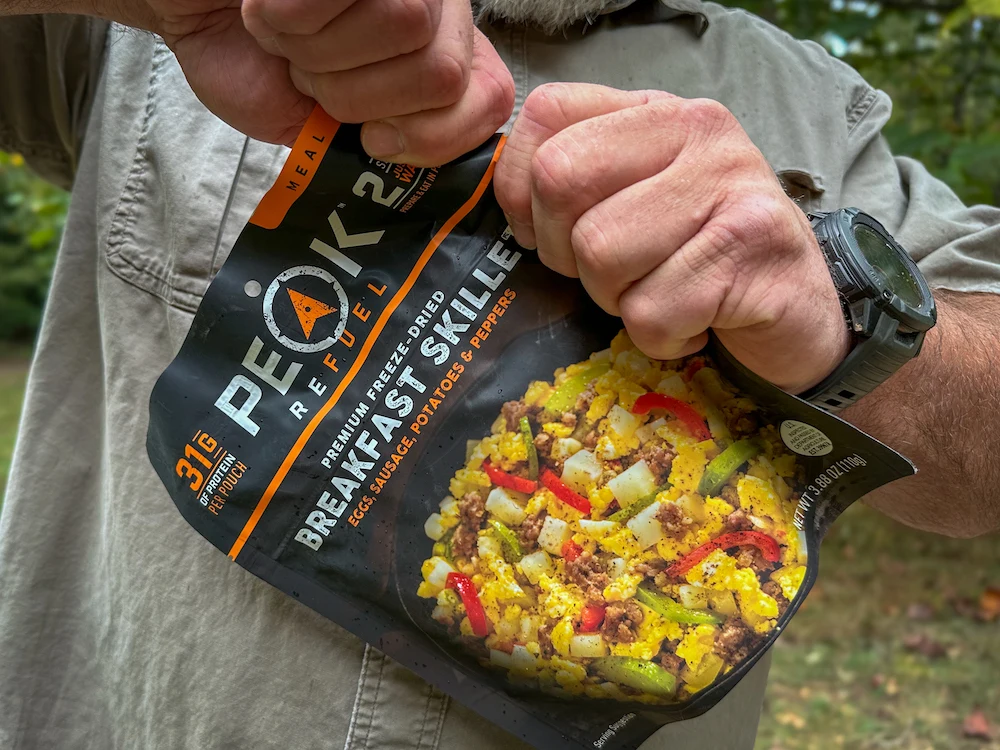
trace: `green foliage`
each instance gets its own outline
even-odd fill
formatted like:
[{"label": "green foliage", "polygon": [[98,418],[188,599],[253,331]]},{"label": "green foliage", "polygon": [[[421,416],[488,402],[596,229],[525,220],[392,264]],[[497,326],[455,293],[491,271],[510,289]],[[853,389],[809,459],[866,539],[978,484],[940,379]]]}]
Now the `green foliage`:
[{"label": "green foliage", "polygon": [[742,6],[778,25],[797,37],[815,40],[858,70],[868,81],[888,92],[894,101],[894,115],[885,133],[895,153],[915,157],[954,189],[966,203],[1000,204],[1000,0],[883,0],[880,4],[863,0],[730,0],[730,4]]},{"label": "green foliage", "polygon": [[25,169],[23,161],[19,156],[0,153],[0,340],[29,339],[37,328],[62,229],[68,197],[66,193],[36,178]]}]

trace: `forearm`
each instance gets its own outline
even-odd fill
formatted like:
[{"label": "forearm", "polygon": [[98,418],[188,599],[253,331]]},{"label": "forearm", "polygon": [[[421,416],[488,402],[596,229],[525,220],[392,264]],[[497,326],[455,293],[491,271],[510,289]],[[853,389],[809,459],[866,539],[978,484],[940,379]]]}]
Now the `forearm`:
[{"label": "forearm", "polygon": [[0,17],[7,16],[43,14],[65,14],[90,15],[148,31],[157,31],[157,20],[149,5],[143,0],[0,0]]},{"label": "forearm", "polygon": [[867,503],[890,516],[913,527],[957,537],[971,537],[1000,529],[1000,463],[992,453],[1000,441],[1000,327],[1000,295],[967,294],[937,290],[938,324],[926,337],[921,354],[892,378],[843,414],[844,418],[909,457],[918,466],[918,474],[883,487],[865,498]]}]

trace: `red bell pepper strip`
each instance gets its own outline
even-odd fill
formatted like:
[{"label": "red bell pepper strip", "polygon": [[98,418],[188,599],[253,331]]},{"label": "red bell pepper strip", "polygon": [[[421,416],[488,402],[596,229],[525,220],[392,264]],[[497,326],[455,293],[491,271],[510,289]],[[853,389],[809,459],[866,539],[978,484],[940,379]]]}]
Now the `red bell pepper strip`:
[{"label": "red bell pepper strip", "polygon": [[705,361],[699,358],[697,359],[693,359],[689,361],[682,374],[682,379],[687,382],[691,381],[695,374],[705,366]]},{"label": "red bell pepper strip", "polygon": [[558,477],[549,469],[545,469],[541,475],[540,480],[543,486],[550,490],[559,500],[581,512],[588,515],[591,513],[591,504],[589,500],[571,489]]},{"label": "red bell pepper strip", "polygon": [[703,419],[692,406],[676,398],[653,392],[643,394],[637,398],[632,408],[632,413],[640,415],[648,413],[651,409],[663,409],[669,411],[686,426],[693,436],[700,440],[709,440],[712,436]]},{"label": "red bell pepper strip", "polygon": [[484,461],[482,467],[492,483],[500,487],[512,489],[518,492],[529,494],[533,493],[537,488],[537,482],[526,478],[516,476],[508,473],[494,466],[488,461]]},{"label": "red bell pepper strip", "polygon": [[780,548],[777,542],[770,536],[758,531],[738,531],[724,534],[696,548],[666,569],[667,576],[678,577],[685,574],[692,568],[703,560],[714,550],[751,545],[757,547],[768,562],[777,562],[780,558]]},{"label": "red bell pepper strip", "polygon": [[581,616],[581,620],[578,632],[583,633],[589,633],[596,632],[602,623],[605,617],[606,607],[595,604],[588,604],[582,609]]},{"label": "red bell pepper strip", "polygon": [[568,561],[572,561],[577,559],[583,551],[582,547],[572,539],[567,539],[563,544],[561,548],[561,554],[564,559]]},{"label": "red bell pepper strip", "polygon": [[445,588],[457,590],[461,599],[474,634],[479,637],[485,638],[488,634],[488,628],[486,616],[475,585],[469,577],[460,573],[452,572],[447,575]]}]

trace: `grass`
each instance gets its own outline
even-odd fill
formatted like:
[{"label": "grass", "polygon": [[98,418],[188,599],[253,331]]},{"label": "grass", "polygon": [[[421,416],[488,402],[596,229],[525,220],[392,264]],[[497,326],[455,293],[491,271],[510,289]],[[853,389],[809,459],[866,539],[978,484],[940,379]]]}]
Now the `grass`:
[{"label": "grass", "polygon": [[[821,551],[821,571],[816,587],[775,647],[772,675],[755,750],[823,750],[842,747],[854,750],[995,750],[1000,746],[1000,620],[985,623],[955,609],[965,598],[977,600],[986,586],[1000,586],[1000,540],[996,535],[973,540],[954,540],[910,530],[858,504],[837,520]],[[962,726],[966,715],[980,707],[994,726],[993,741],[963,737]]]},{"label": "grass", "polygon": [[[996,536],[967,541],[948,539],[909,530],[858,504],[837,521],[823,546],[820,578],[812,593],[776,646],[768,693],[755,750],[1000,750],[1000,730],[991,742],[962,737],[963,718],[980,706],[995,726],[1000,723],[1000,621],[982,622],[956,612],[954,601],[978,598],[986,586],[1000,586],[1000,539]],[[27,365],[26,350],[0,349],[0,493],[4,484],[14,439]]]}]

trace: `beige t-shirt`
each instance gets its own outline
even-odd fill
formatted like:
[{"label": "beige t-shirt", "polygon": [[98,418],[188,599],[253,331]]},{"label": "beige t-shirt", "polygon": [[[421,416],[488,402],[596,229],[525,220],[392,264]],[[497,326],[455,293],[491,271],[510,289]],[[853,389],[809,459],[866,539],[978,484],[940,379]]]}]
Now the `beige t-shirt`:
[{"label": "beige t-shirt", "polygon": [[[181,344],[208,283],[225,259],[249,214],[276,175],[287,150],[247,139],[208,113],[192,94],[171,52],[154,36],[66,16],[0,19],[0,148],[19,151],[46,177],[73,189],[73,199],[29,383],[20,436],[0,524],[0,747],[102,749],[308,748],[488,750],[519,747],[519,742],[309,610],[235,566],[183,522],[150,467],[144,449],[150,388]],[[483,27],[514,74],[518,106],[533,87],[551,80],[589,81],[627,89],[654,88],[720,100],[734,112],[804,210],[828,210],[853,204],[879,218],[913,254],[932,284],[953,289],[1000,292],[1000,210],[984,206],[968,208],[913,160],[893,157],[880,134],[891,109],[887,98],[817,46],[793,39],[745,13],[694,0],[642,0],[590,26],[551,37],[519,26]],[[752,748],[766,677],[767,659],[706,716],[665,727],[643,746],[675,750]]]}]

